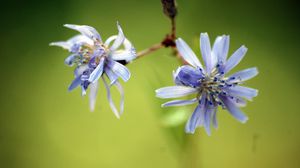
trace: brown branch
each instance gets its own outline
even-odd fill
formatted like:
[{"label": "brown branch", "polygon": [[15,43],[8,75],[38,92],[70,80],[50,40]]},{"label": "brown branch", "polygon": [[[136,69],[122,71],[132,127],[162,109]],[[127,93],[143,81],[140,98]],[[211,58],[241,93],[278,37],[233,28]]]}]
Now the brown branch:
[{"label": "brown branch", "polygon": [[165,46],[161,43],[157,43],[159,44],[155,44],[148,48],[141,51],[137,53],[137,58],[140,58],[157,50]]}]

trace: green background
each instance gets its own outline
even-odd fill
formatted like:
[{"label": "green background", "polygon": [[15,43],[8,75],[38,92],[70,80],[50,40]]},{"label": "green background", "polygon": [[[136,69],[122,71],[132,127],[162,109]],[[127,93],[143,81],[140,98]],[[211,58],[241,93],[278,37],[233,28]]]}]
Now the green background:
[{"label": "green background", "polygon": [[[211,137],[207,136],[202,128],[198,129],[194,135],[185,135],[183,126],[188,112],[192,112],[195,105],[184,108],[173,108],[161,109],[159,105],[167,100],[156,99],[154,90],[160,87],[172,85],[172,71],[181,64],[171,56],[171,49],[162,49],[128,65],[133,77],[126,83],[122,83],[125,89],[125,112],[119,121],[113,114],[107,102],[105,88],[101,85],[95,112],[91,113],[88,108],[88,97],[81,97],[79,89],[67,93],[67,88],[73,77],[73,69],[65,66],[63,62],[68,53],[59,48],[47,46],[50,42],[67,39],[77,33],[61,26],[66,23],[91,25],[99,31],[104,39],[117,33],[116,21],[120,22],[126,35],[134,44],[138,51],[160,41],[170,29],[169,21],[162,13],[162,8],[159,0],[152,1],[130,0],[94,0],[76,1],[69,0],[35,1],[31,0],[23,1],[12,0],[8,3],[3,3],[0,15],[1,23],[0,51],[1,57],[0,73],[1,77],[0,132],[0,168],[100,168],[121,167],[125,168],[140,167],[146,168],[183,167],[211,168],[209,167],[279,168],[283,167],[300,168],[300,145],[299,122],[300,112],[298,107],[299,85],[299,21],[297,5],[291,1],[279,0],[266,1],[256,0],[241,1],[237,0],[178,0],[179,14],[177,20],[177,34],[184,39],[199,55],[199,32],[208,32],[212,41],[217,35],[231,34],[231,53],[244,43],[249,49],[245,58],[235,69],[235,71],[254,66],[258,67],[260,74],[246,84],[259,90],[259,95],[243,109],[249,116],[250,120],[245,124],[240,124],[224,110],[219,114],[219,129],[213,132]],[[113,96],[118,99],[118,93],[114,92]]]}]

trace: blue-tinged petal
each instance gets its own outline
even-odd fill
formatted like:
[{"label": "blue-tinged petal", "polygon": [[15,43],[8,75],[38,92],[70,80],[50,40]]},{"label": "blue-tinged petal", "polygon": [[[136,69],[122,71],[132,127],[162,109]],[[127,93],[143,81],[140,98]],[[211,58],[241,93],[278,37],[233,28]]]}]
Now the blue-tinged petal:
[{"label": "blue-tinged petal", "polygon": [[248,119],[248,118],[232,101],[230,101],[230,98],[226,96],[219,96],[219,97],[222,101],[226,108],[232,116],[236,118],[236,119],[242,123],[245,123]]},{"label": "blue-tinged petal", "polygon": [[116,81],[114,85],[116,86],[120,94],[121,99],[120,100],[120,115],[122,115],[124,110],[124,91],[122,85],[118,82],[120,81]]},{"label": "blue-tinged petal", "polygon": [[248,99],[248,100],[252,100],[252,98],[257,96],[258,92],[259,91],[255,89],[242,86],[240,86],[236,85],[238,86],[233,86],[225,89],[228,93],[229,95],[236,96]]},{"label": "blue-tinged petal", "polygon": [[69,50],[71,48],[71,44],[65,41],[59,41],[57,42],[53,42],[48,45],[52,46],[56,46],[61,47],[64,49]]},{"label": "blue-tinged petal", "polygon": [[187,62],[191,65],[195,67],[199,67],[203,69],[203,68],[200,62],[195,54],[192,50],[185,42],[185,41],[180,38],[179,37],[176,41],[176,46],[180,54],[186,62]]},{"label": "blue-tinged petal", "polygon": [[77,76],[72,82],[68,88],[68,91],[71,91],[77,87],[81,84],[81,76]]},{"label": "blue-tinged petal", "polygon": [[73,66],[75,61],[80,58],[79,57],[79,56],[75,54],[71,54],[73,55],[68,56],[64,61],[65,64],[72,67]]},{"label": "blue-tinged petal", "polygon": [[228,56],[229,46],[229,36],[223,35],[224,36],[220,36],[216,38],[212,51],[212,53],[216,55],[217,57],[217,62],[222,65],[223,64],[226,62],[227,54]]},{"label": "blue-tinged petal", "polygon": [[74,74],[76,78],[77,77],[83,74],[83,72],[87,70],[89,68],[88,65],[81,65],[75,68],[77,69],[74,70]]},{"label": "blue-tinged petal", "polygon": [[107,67],[106,66],[104,70],[105,72],[105,73],[109,79],[110,81],[110,85],[112,85],[117,81],[119,76],[117,75],[113,72]]},{"label": "blue-tinged petal", "polygon": [[135,50],[133,47],[132,50],[127,51],[129,50],[118,51],[111,53],[111,58],[114,60],[127,60],[125,61],[129,62],[134,59],[136,58],[136,56],[133,51],[135,51]]},{"label": "blue-tinged petal", "polygon": [[182,86],[170,86],[168,87],[161,88],[156,90],[156,96],[160,98],[176,98],[188,95],[195,93],[199,92],[197,91],[199,90],[194,88]]},{"label": "blue-tinged petal", "polygon": [[102,79],[104,83],[105,89],[106,87],[107,94],[107,98],[109,102],[111,108],[113,112],[119,120],[120,116],[120,115],[112,99],[109,85],[107,83],[104,77],[102,77]]},{"label": "blue-tinged petal", "polygon": [[175,100],[167,102],[163,104],[162,103],[162,107],[177,106],[181,106],[193,104],[198,101],[197,100],[195,97],[194,99],[188,100]]},{"label": "blue-tinged petal", "polygon": [[245,107],[247,103],[246,100],[245,100],[242,98],[235,96],[233,96],[229,99],[235,106],[240,107]]},{"label": "blue-tinged petal", "polygon": [[118,31],[118,35],[114,42],[110,48],[111,51],[113,51],[120,47],[124,41],[125,39],[125,37],[122,30],[121,25],[120,27],[119,23],[117,23]]},{"label": "blue-tinged petal", "polygon": [[120,77],[126,82],[129,80],[131,74],[130,73],[128,69],[123,65],[115,61],[111,60],[109,60],[108,63],[109,68],[113,71],[111,72],[113,72]]},{"label": "blue-tinged petal", "polygon": [[95,107],[97,94],[99,85],[97,80],[95,83],[91,83],[90,86],[89,102],[91,112],[92,111],[94,111]]},{"label": "blue-tinged petal", "polygon": [[188,65],[184,65],[184,66],[179,67],[177,71],[176,70],[175,82],[176,84],[181,85],[189,86],[193,87],[197,87],[201,84],[199,80],[202,78],[203,78],[202,72],[200,70]]},{"label": "blue-tinged petal", "polygon": [[185,132],[187,133],[191,133],[193,134],[198,126],[202,126],[204,122],[204,117],[206,101],[206,96],[205,94],[203,95],[202,96],[198,106],[196,108],[191,116],[188,121],[185,127]]},{"label": "blue-tinged petal", "polygon": [[102,42],[100,34],[98,33],[96,29],[90,26],[84,25],[79,25],[69,24],[65,24],[64,26],[71,29],[75,30],[81,33],[81,34],[86,36],[93,40],[96,39],[101,42]]},{"label": "blue-tinged petal", "polygon": [[214,60],[218,59],[216,57],[216,55],[212,55],[211,53],[211,49],[209,37],[207,33],[201,33],[200,36],[200,47],[202,55],[206,68],[207,73],[209,74],[213,68],[213,62],[217,62]]},{"label": "blue-tinged petal", "polygon": [[247,48],[245,46],[241,46],[238,50],[236,50],[233,54],[228,60],[225,65],[224,69],[224,73],[227,73],[228,72],[236,66],[242,59],[245,55],[247,51]]},{"label": "blue-tinged petal", "polygon": [[204,127],[207,134],[208,135],[210,136],[211,135],[211,131],[210,126],[212,116],[215,109],[216,108],[212,105],[210,105],[207,103],[206,109],[204,115],[205,115],[204,118],[205,116],[204,123]]},{"label": "blue-tinged petal", "polygon": [[95,69],[90,75],[88,81],[89,79],[89,82],[93,83],[95,82],[102,76],[103,70],[105,59],[106,58],[101,58],[99,63],[97,67]]},{"label": "blue-tinged petal", "polygon": [[250,79],[254,77],[258,74],[258,71],[256,67],[252,67],[254,68],[249,68],[238,72],[233,74],[233,75],[230,76],[228,81],[229,83],[242,82]]}]

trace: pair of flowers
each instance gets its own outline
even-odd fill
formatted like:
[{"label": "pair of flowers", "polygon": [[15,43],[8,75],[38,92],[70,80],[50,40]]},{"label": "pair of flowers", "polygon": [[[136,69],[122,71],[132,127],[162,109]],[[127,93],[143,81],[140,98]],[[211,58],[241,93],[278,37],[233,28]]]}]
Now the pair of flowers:
[{"label": "pair of flowers", "polygon": [[[228,77],[224,76],[239,63],[246,53],[247,48],[242,46],[227,60],[229,45],[229,36],[224,35],[217,38],[211,50],[209,38],[205,32],[200,35],[200,47],[205,66],[202,65],[195,54],[185,42],[180,38],[176,40],[176,46],[181,56],[190,65],[184,65],[178,68],[173,74],[174,81],[176,86],[165,87],[156,90],[156,96],[162,98],[176,98],[193,94],[197,95],[192,100],[176,100],[170,101],[162,105],[163,107],[172,106],[179,106],[198,103],[197,107],[186,124],[186,133],[193,133],[197,127],[204,126],[207,133],[210,135],[210,126],[212,121],[215,128],[217,127],[217,107],[220,106],[227,109],[236,119],[242,122],[246,122],[247,116],[238,108],[246,105],[245,99],[250,100],[257,95],[257,90],[239,85],[245,81],[255,76],[258,72],[256,68],[251,68],[235,73]],[[49,45],[62,47],[70,51],[71,55],[65,59],[65,64],[76,67],[74,72],[75,78],[69,87],[70,91],[80,86],[82,90],[82,95],[86,95],[86,91],[90,86],[90,109],[94,110],[97,92],[99,84],[100,77],[107,91],[107,97],[111,108],[115,115],[119,118],[124,109],[124,92],[122,87],[118,80],[120,78],[125,82],[129,80],[130,76],[130,72],[122,63],[128,63],[136,58],[136,54],[135,49],[129,40],[125,37],[119,24],[117,24],[118,30],[118,35],[111,36],[104,43],[99,33],[92,27],[84,25],[74,25],[66,24],[65,27],[78,31],[80,34],[66,41],[54,42]],[[110,88],[115,85],[121,95],[119,111],[112,100]],[[109,84],[104,76],[110,80]]]}]

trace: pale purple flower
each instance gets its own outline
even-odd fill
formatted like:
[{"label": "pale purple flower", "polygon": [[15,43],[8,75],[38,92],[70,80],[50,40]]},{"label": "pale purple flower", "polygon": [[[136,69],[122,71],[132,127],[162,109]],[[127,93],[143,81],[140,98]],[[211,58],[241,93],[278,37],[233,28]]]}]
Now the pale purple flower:
[{"label": "pale purple flower", "polygon": [[[129,62],[136,58],[136,54],[135,49],[129,40],[125,37],[119,24],[117,24],[118,30],[118,35],[111,36],[104,42],[103,42],[99,33],[92,27],[84,25],[79,25],[65,24],[64,26],[82,33],[77,35],[66,41],[54,42],[49,45],[54,46],[58,46],[68,50],[71,54],[65,60],[65,64],[76,67],[74,72],[75,78],[68,89],[70,91],[81,85],[82,95],[85,95],[89,86],[90,89],[89,99],[90,101],[90,108],[92,112],[94,110],[99,83],[99,79],[101,78],[107,91],[107,97],[111,108],[115,115],[119,118],[123,112],[124,106],[124,92],[122,87],[118,80],[119,76],[125,82],[129,80],[130,76],[129,70],[121,63],[124,62],[128,63]],[[116,107],[112,99],[110,90],[111,86],[115,86],[121,95],[119,111]],[[109,84],[105,78],[104,74],[109,78],[110,82]]]},{"label": "pale purple flower", "polygon": [[211,49],[209,38],[207,33],[201,33],[200,38],[200,47],[205,67],[200,62],[195,54],[187,44],[180,38],[176,40],[176,45],[179,52],[182,57],[189,65],[185,65],[178,68],[173,75],[176,86],[172,86],[161,88],[156,91],[156,96],[162,98],[176,98],[193,94],[197,97],[190,100],[176,100],[170,101],[162,105],[163,107],[172,106],[180,106],[197,103],[197,106],[187,123],[185,129],[186,133],[194,133],[196,128],[204,126],[205,130],[209,136],[211,134],[210,127],[212,121],[214,127],[218,128],[217,119],[217,107],[220,106],[227,110],[234,117],[244,124],[249,118],[238,108],[247,105],[245,100],[252,100],[253,97],[257,96],[258,90],[240,85],[245,81],[252,78],[258,74],[256,67],[243,70],[228,76],[224,76],[239,63],[247,52],[247,48],[242,46],[232,54],[228,60],[227,58],[229,47],[229,36],[225,35],[217,37],[212,48]]}]

